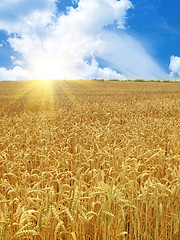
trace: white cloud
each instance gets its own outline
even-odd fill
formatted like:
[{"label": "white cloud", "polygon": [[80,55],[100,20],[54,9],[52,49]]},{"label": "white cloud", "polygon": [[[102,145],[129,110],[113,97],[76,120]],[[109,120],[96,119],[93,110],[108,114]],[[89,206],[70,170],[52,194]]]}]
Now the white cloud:
[{"label": "white cloud", "polygon": [[10,56],[10,59],[13,61],[15,61],[16,58],[14,56]]},{"label": "white cloud", "polygon": [[174,56],[172,55],[170,59],[170,63],[169,68],[171,72],[171,74],[173,77],[176,73],[179,77],[180,75],[180,57]]},{"label": "white cloud", "polygon": [[72,0],[73,5],[74,4],[77,4],[78,2],[78,0]]},{"label": "white cloud", "polygon": [[15,33],[21,34],[25,32],[33,30],[30,28],[39,28],[46,25],[47,24],[51,21],[51,18],[56,9],[56,5],[55,4],[56,0],[30,0],[32,1],[26,0],[1,0],[0,3],[0,29],[6,30],[10,33]]},{"label": "white cloud", "polygon": [[122,33],[118,35],[112,32],[103,31],[101,34],[101,38],[106,40],[104,42],[105,45],[104,50],[100,57],[107,61],[108,66],[113,68],[120,72],[128,78],[131,79],[135,79],[139,78],[144,79],[166,79],[167,75],[158,65],[152,57],[150,57],[141,44],[141,43],[129,35]]},{"label": "white cloud", "polygon": [[[12,21],[6,18],[0,17],[0,29],[4,24],[8,31],[14,31],[18,34],[10,38],[9,42],[12,48],[22,56],[18,61],[19,66],[30,73],[25,76],[35,79],[85,79],[100,78],[109,79],[113,78],[117,79],[134,78],[143,78],[148,79],[165,77],[166,75],[157,64],[146,52],[141,43],[130,36],[126,34],[118,33],[105,29],[106,26],[116,23],[119,28],[124,28],[125,16],[128,9],[132,7],[131,1],[127,0],[115,1],[117,0],[80,0],[76,9],[71,6],[67,15],[61,15],[55,19],[52,18],[55,7],[55,0],[39,0],[43,6],[35,5],[35,0],[33,0],[29,8],[25,9],[26,14],[22,13],[22,5],[19,11],[14,17],[19,26],[13,29]],[[8,0],[7,3],[3,0],[5,5],[5,9],[10,1],[14,7],[16,3],[20,5],[24,1],[16,0]],[[98,59],[102,59],[106,63],[104,68],[100,66]],[[0,14],[4,11],[0,10]],[[29,1],[25,0],[26,4]],[[3,79],[1,74],[0,79]]]},{"label": "white cloud", "polygon": [[0,44],[0,47],[4,46],[2,45],[4,44]]},{"label": "white cloud", "polygon": [[12,69],[8,70],[5,68],[0,68],[0,79],[3,80],[27,80],[27,79],[31,80],[32,78],[32,77],[28,71],[22,69],[21,67],[17,66]]}]

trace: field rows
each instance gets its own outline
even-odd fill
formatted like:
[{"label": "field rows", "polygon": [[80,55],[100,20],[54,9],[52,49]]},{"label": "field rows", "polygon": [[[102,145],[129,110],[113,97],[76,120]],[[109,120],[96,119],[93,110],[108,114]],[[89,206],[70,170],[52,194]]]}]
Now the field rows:
[{"label": "field rows", "polygon": [[57,239],[98,240],[117,240],[115,239],[142,240],[150,239],[157,240],[180,240],[180,166],[180,83],[148,83],[85,81],[33,81],[31,82],[0,82],[0,210],[0,239],[34,239],[53,240]]}]

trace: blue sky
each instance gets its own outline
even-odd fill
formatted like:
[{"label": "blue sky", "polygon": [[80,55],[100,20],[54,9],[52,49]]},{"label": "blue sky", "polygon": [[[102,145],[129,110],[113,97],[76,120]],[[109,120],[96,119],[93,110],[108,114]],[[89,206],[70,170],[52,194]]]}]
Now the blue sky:
[{"label": "blue sky", "polygon": [[172,79],[176,80],[180,75],[180,18],[179,16],[180,4],[179,0],[119,0],[58,0],[1,0],[0,7],[0,80],[52,79],[90,79],[94,78],[115,79],[135,79],[139,78],[148,79]]}]

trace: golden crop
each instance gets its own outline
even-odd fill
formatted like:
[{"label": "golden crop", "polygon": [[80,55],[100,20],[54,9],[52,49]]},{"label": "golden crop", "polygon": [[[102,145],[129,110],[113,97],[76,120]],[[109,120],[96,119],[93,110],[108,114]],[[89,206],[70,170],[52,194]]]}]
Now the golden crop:
[{"label": "golden crop", "polygon": [[180,83],[154,83],[79,81],[33,81],[31,82],[0,82],[0,89],[0,240],[21,239],[64,240],[126,240],[180,240],[180,170],[179,166],[180,154]]}]

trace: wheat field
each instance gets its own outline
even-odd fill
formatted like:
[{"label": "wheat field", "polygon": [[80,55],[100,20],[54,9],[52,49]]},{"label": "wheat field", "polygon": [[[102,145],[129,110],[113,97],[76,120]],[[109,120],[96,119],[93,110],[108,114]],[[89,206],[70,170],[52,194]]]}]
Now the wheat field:
[{"label": "wheat field", "polygon": [[93,81],[28,81],[26,82],[0,82],[0,240],[34,239],[51,240],[180,240],[180,143],[180,83]]}]

